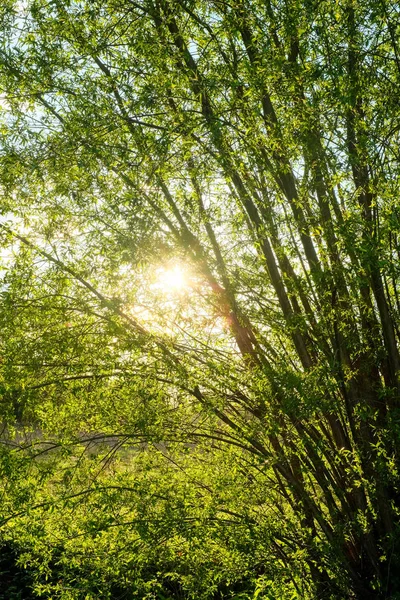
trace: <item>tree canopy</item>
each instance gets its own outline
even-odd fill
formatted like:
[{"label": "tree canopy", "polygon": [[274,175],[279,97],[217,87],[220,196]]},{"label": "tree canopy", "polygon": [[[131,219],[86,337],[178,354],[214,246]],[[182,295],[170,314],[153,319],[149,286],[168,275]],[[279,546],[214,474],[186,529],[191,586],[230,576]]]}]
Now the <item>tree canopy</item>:
[{"label": "tree canopy", "polygon": [[399,195],[400,12],[397,3],[386,0],[236,0],[2,0],[0,57],[1,319],[1,468],[2,472],[1,533],[4,552],[14,553],[31,578],[27,584],[38,597],[72,599],[118,598],[319,598],[334,599],[400,598],[400,512]]}]

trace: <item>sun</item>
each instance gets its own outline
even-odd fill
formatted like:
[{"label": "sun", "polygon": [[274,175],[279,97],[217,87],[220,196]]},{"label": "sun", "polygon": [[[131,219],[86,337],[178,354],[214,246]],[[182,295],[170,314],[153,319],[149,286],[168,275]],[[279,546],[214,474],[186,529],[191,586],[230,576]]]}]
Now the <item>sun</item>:
[{"label": "sun", "polygon": [[157,283],[157,287],[159,287],[165,291],[177,292],[182,290],[186,287],[188,283],[186,278],[185,273],[181,267],[176,265],[172,268],[160,270],[158,279]]}]

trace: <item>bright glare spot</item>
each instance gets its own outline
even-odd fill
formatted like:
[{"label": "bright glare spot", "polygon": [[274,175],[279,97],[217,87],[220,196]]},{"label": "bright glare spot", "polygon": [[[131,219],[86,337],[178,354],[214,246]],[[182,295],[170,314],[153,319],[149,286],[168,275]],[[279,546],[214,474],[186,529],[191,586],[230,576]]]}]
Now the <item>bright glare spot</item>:
[{"label": "bright glare spot", "polygon": [[167,292],[169,290],[174,291],[178,291],[183,289],[187,284],[184,272],[179,266],[175,266],[174,268],[161,271],[159,276],[158,285]]}]

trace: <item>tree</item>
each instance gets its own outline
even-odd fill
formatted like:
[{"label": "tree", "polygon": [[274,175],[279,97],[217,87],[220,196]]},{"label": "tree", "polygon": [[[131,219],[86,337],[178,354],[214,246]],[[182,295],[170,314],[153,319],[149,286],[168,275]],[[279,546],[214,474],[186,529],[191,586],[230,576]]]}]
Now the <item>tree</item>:
[{"label": "tree", "polygon": [[[191,500],[178,503],[171,492],[146,498],[165,528],[202,518],[204,548],[209,548],[212,523],[218,523],[218,544],[268,555],[268,562],[254,559],[253,572],[264,577],[270,561],[282,566],[278,576],[301,597],[396,598],[400,595],[399,566],[399,317],[398,170],[399,8],[389,1],[295,2],[206,2],[181,0],[29,1],[23,4],[9,0],[2,9],[4,38],[0,52],[4,135],[2,165],[4,261],[11,266],[3,284],[5,422],[25,423],[62,439],[116,436],[123,442],[140,441],[151,473],[159,473],[161,488],[176,478]],[[180,292],[160,283],[161,270],[187,278]],[[67,480],[72,496],[99,492],[81,481],[79,491]],[[109,478],[100,491],[108,497],[114,487]],[[142,540],[159,534],[138,528]],[[180,573],[182,590],[191,589],[185,574]],[[191,534],[183,528],[179,534],[187,542]],[[98,521],[96,532],[108,526]]]}]

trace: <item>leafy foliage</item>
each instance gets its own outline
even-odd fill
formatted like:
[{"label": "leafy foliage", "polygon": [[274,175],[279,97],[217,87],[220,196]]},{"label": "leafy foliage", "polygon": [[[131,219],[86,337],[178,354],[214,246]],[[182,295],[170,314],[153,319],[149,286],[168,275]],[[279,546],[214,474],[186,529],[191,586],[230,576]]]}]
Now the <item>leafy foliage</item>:
[{"label": "leafy foliage", "polygon": [[[2,537],[28,570],[33,594],[50,598],[394,598],[400,598],[399,495],[399,239],[398,97],[400,84],[399,9],[388,0],[265,1],[133,0],[6,0],[0,9],[3,35],[0,52],[2,282],[1,286],[2,496]],[[172,284],[177,271],[183,280]]]}]

